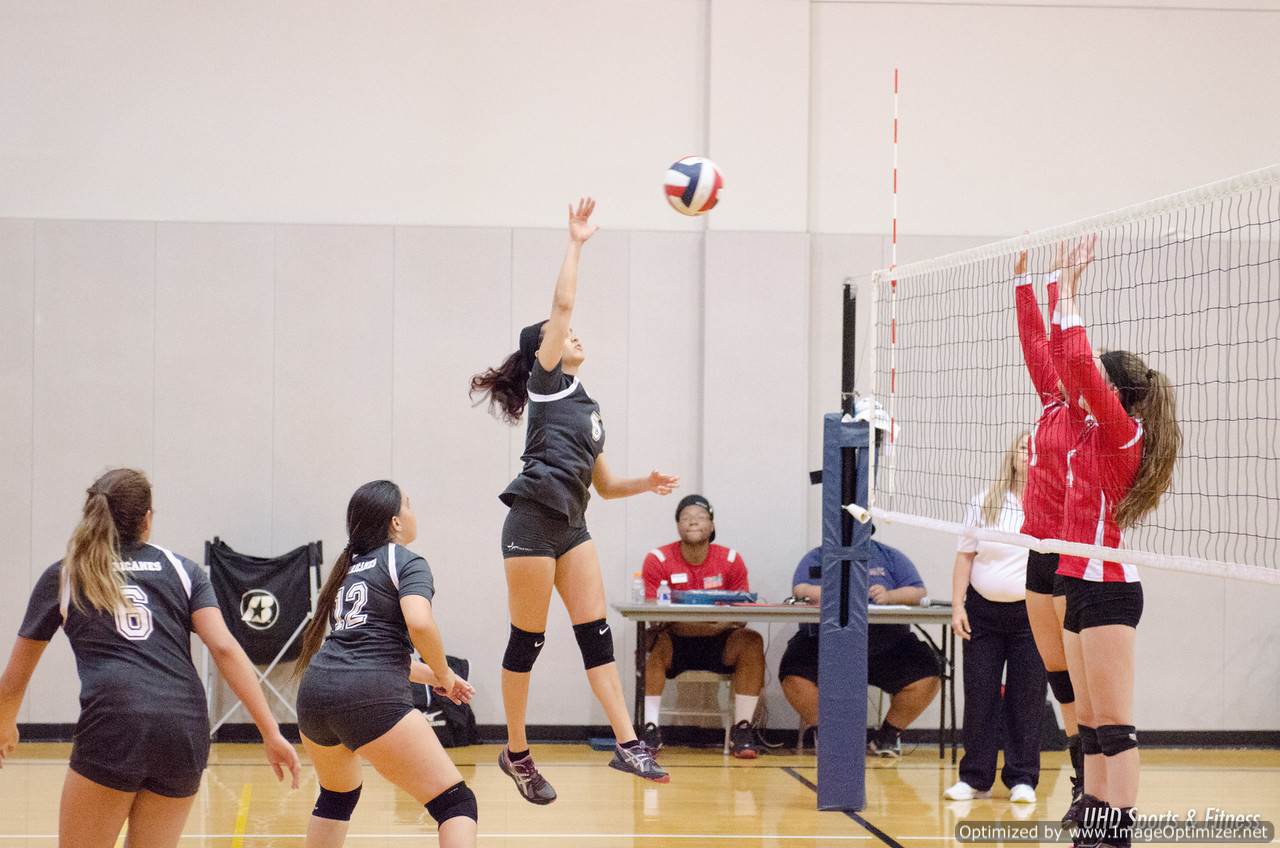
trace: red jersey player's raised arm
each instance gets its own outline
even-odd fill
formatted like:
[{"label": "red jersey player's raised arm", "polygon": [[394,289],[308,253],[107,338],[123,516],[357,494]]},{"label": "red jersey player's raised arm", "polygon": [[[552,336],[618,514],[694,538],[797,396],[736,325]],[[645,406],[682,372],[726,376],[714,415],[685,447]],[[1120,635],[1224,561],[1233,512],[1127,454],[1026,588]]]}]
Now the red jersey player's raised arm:
[{"label": "red jersey player's raised arm", "polygon": [[1139,435],[1139,425],[1125,410],[1116,393],[1098,370],[1082,319],[1077,309],[1075,295],[1080,279],[1093,257],[1096,237],[1080,244],[1073,250],[1065,271],[1066,297],[1059,317],[1061,328],[1053,346],[1057,369],[1072,398],[1082,398],[1108,444],[1114,448],[1128,447]]},{"label": "red jersey player's raised arm", "polygon": [[[1042,404],[1046,405],[1059,398],[1058,377],[1050,350],[1034,287],[1026,273],[1026,250],[1019,254],[1015,269],[1015,299],[1019,337],[1026,365],[1034,387]],[[1056,274],[1050,276],[1049,289],[1051,314],[1056,298]]]}]

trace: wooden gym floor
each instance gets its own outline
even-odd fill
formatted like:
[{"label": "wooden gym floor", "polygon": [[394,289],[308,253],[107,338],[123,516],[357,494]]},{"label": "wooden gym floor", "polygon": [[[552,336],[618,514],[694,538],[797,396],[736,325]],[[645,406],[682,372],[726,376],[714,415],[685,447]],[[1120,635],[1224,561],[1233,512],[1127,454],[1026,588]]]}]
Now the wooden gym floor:
[{"label": "wooden gym floor", "polygon": [[[526,804],[496,767],[497,745],[455,749],[452,754],[480,800],[480,845],[489,848],[736,848],[900,845],[906,847],[953,844],[953,827],[959,820],[1006,820],[1016,816],[1007,797],[960,803],[942,801],[941,792],[956,779],[955,767],[940,762],[935,747],[921,746],[897,761],[869,761],[866,810],[856,816],[815,810],[816,761],[812,754],[771,754],[752,762],[736,761],[712,751],[685,749],[664,750],[661,760],[673,776],[667,786],[649,784],[607,769],[608,754],[590,751],[585,745],[535,745],[540,767],[556,787],[560,800],[545,809]],[[217,745],[181,845],[244,848],[299,845],[317,790],[313,771],[305,771],[301,790],[293,793],[277,784],[254,745]],[[1216,808],[1280,822],[1280,750],[1145,750],[1140,812]],[[61,744],[26,744],[0,773],[0,848],[51,848],[56,842],[57,803],[70,746]],[[369,770],[347,843],[357,848],[435,844],[434,826],[420,807]],[[1069,795],[1065,755],[1045,754],[1038,804],[1015,812],[1020,819],[1053,820],[1061,815]]]}]

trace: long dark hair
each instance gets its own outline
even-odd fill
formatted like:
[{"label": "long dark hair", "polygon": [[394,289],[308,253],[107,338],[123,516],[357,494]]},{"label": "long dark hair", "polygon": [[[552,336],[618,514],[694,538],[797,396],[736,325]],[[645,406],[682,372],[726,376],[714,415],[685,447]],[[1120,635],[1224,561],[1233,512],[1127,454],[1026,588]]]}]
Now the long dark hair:
[{"label": "long dark hair", "polygon": [[338,593],[348,573],[352,560],[390,542],[390,522],[401,511],[402,497],[399,485],[387,480],[377,480],[362,485],[353,494],[347,507],[347,522],[348,542],[333,565],[320,593],[313,619],[307,624],[295,673],[302,673],[323,642],[335,607]]},{"label": "long dark hair", "polygon": [[518,350],[511,354],[496,368],[491,367],[471,377],[469,395],[474,402],[477,394],[481,395],[479,403],[484,401],[487,395],[489,413],[510,424],[519,424],[528,401],[527,385],[531,370]]},{"label": "long dark hair", "polygon": [[108,471],[96,480],[87,491],[81,519],[69,540],[61,578],[70,589],[71,603],[82,612],[87,607],[113,614],[119,609],[132,607],[123,594],[123,580],[114,565],[121,558],[120,548],[138,541],[141,537],[146,517],[152,503],[151,485],[143,472],[127,468]]},{"label": "long dark hair", "polygon": [[1177,419],[1174,393],[1166,375],[1149,367],[1140,357],[1130,352],[1117,350],[1104,353],[1100,358],[1112,385],[1116,387],[1121,404],[1130,415],[1141,420],[1143,431],[1143,455],[1133,483],[1125,497],[1115,508],[1115,518],[1119,527],[1128,528],[1154,509],[1171,485],[1173,472],[1181,444],[1181,432]]},{"label": "long dark hair", "polygon": [[545,320],[525,327],[521,330],[518,350],[510,355],[496,368],[489,368],[471,377],[469,396],[474,400],[477,393],[481,393],[481,403],[487,395],[489,413],[510,424],[518,424],[528,401],[528,390],[527,385],[546,324]]}]

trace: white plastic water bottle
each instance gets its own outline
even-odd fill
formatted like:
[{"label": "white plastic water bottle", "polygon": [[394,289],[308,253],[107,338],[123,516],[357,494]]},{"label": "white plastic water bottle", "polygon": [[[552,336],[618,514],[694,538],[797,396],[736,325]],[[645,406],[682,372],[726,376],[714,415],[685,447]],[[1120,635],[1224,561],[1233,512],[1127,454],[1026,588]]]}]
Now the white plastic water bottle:
[{"label": "white plastic water bottle", "polygon": [[645,602],[645,588],[642,572],[638,571],[633,574],[630,595],[630,602],[633,604],[641,604]]},{"label": "white plastic water bottle", "polygon": [[672,603],[670,586],[666,580],[662,580],[657,590],[656,599],[657,603],[661,605],[668,605]]}]

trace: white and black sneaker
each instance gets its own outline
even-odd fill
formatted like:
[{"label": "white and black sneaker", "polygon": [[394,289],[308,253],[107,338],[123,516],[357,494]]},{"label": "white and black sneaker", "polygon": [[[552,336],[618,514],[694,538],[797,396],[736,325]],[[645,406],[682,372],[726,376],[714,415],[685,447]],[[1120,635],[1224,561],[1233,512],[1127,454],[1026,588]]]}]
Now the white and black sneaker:
[{"label": "white and black sneaker", "polygon": [[504,747],[499,756],[498,761],[500,769],[512,779],[523,798],[531,803],[539,805],[547,805],[556,800],[557,796],[553,787],[542,776],[535,765],[531,755],[527,755],[517,760],[512,760],[508,749]]},{"label": "white and black sneaker", "polygon": [[867,741],[867,754],[889,759],[898,759],[902,753],[900,735],[877,732]]},{"label": "white and black sneaker", "polygon": [[663,747],[663,741],[660,728],[655,724],[651,722],[645,724],[641,732],[641,738],[644,743],[655,756]]},{"label": "white and black sneaker", "polygon": [[669,774],[657,764],[652,752],[646,744],[638,741],[636,745],[624,746],[620,744],[616,745],[614,756],[609,764],[610,767],[657,783],[667,783],[670,779]]}]

